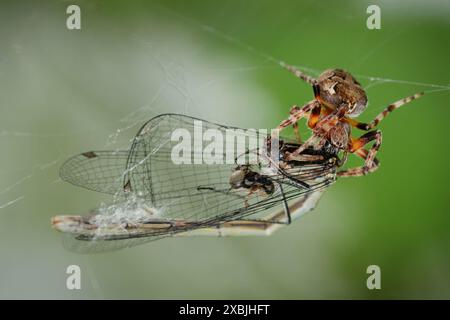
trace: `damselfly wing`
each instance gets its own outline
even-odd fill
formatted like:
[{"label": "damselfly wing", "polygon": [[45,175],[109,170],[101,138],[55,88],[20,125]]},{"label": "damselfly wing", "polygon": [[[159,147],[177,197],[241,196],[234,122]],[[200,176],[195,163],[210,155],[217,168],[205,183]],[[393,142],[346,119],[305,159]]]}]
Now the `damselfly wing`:
[{"label": "damselfly wing", "polygon": [[[299,146],[279,140],[279,161],[284,165],[275,165],[262,159],[267,156],[267,133],[226,126],[183,115],[173,114],[164,114],[151,119],[139,131],[134,139],[130,150],[112,151],[90,151],[72,157],[63,164],[60,173],[62,179],[76,185],[92,190],[114,195],[114,204],[93,211],[89,216],[60,216],[53,218],[53,226],[79,240],[89,240],[89,251],[116,249],[170,236],[212,235],[216,236],[262,234],[267,234],[314,208],[324,189],[336,180],[336,156],[308,148],[297,158],[288,162],[283,160],[284,150]],[[244,150],[238,150],[237,143],[238,139],[247,139],[249,146]],[[189,137],[194,141],[180,152],[180,144]],[[236,184],[233,177],[242,175],[244,184]],[[206,154],[211,155],[215,162],[202,161]],[[174,161],[174,157],[181,157],[183,161]],[[235,170],[245,167],[242,173]],[[227,140],[232,135],[233,141]]]}]

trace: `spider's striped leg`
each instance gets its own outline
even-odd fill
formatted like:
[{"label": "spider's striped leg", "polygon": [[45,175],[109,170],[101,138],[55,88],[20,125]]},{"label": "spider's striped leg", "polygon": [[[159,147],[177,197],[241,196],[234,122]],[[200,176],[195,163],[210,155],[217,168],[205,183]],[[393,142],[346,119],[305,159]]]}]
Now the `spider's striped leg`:
[{"label": "spider's striped leg", "polygon": [[[316,103],[312,109],[311,110],[309,115],[307,124],[310,129],[314,129],[319,121],[321,113],[322,107],[320,103]],[[298,131],[298,123],[294,123],[296,124],[293,124],[294,131],[299,141],[298,141],[301,145],[301,140],[300,135]]]},{"label": "spider's striped leg", "polygon": [[290,154],[287,154],[287,160],[294,160],[299,157],[304,150],[311,146],[319,150],[320,149],[325,145],[326,141],[327,141],[325,137],[320,136],[313,133],[306,141]]},{"label": "spider's striped leg", "polygon": [[289,158],[293,159],[303,152],[308,146],[313,146],[317,149],[319,149],[326,143],[326,139],[324,133],[328,132],[333,127],[338,123],[339,119],[342,115],[341,113],[337,112],[329,114],[321,119],[319,118],[321,109],[320,102],[317,108],[315,107],[311,110],[310,119],[309,117],[308,125],[313,129],[317,127],[318,131],[314,131],[311,137],[304,143],[298,148],[292,152]]},{"label": "spider's striped leg", "polygon": [[349,119],[349,123],[353,126],[359,129],[363,130],[368,131],[372,129],[378,125],[388,114],[402,106],[412,101],[421,97],[424,93],[422,91],[421,93],[417,93],[411,96],[404,98],[393,103],[389,105],[378,115],[369,123],[362,123],[355,120]]},{"label": "spider's striped leg", "polygon": [[295,105],[291,107],[290,114],[289,118],[281,122],[277,129],[280,131],[286,128],[291,125],[293,125],[298,122],[301,118],[305,117],[312,109],[318,105],[320,106],[319,102],[315,100],[314,100],[301,107]]},{"label": "spider's striped leg", "polygon": [[[365,159],[364,166],[345,170],[338,172],[338,176],[346,177],[353,176],[360,176],[365,175],[374,171],[378,168],[379,162],[375,157],[378,150],[381,145],[382,141],[382,135],[381,131],[377,130],[375,131],[371,131],[363,135],[359,138],[353,141],[352,142],[349,152],[354,153],[359,156]],[[372,141],[375,140],[375,143],[369,151],[363,149],[363,146]]]},{"label": "spider's striped leg", "polygon": [[292,73],[298,78],[306,82],[311,85],[312,85],[316,84],[316,80],[313,78],[304,73],[293,66],[285,64],[284,62],[280,62],[281,66],[285,68],[287,70]]},{"label": "spider's striped leg", "polygon": [[[369,152],[367,149],[361,148],[352,153],[354,154],[365,160],[366,160],[367,157]],[[348,151],[345,151],[343,158],[342,157],[340,164],[339,162],[338,166],[342,166],[346,161],[347,159],[347,155]],[[378,168],[379,164],[379,160],[375,157],[373,160],[374,163]]]},{"label": "spider's striped leg", "polygon": [[[301,136],[299,131],[298,122],[296,122],[292,124],[293,129],[296,137],[299,144],[303,143],[302,142]],[[299,109],[298,106],[293,106],[292,108],[291,106],[290,115],[291,115],[297,112],[298,112]]]},{"label": "spider's striped leg", "polygon": [[297,139],[297,141],[300,145],[302,142],[302,141],[298,126],[298,123],[295,123],[291,126],[293,126],[294,132]]}]

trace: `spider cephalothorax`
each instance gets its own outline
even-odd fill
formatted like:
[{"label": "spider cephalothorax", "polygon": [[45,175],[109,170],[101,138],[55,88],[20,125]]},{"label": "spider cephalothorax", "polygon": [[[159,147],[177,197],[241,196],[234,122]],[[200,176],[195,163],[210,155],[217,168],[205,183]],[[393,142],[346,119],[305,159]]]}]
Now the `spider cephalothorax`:
[{"label": "spider cephalothorax", "polygon": [[[308,126],[312,131],[312,136],[296,150],[291,153],[291,157],[295,157],[302,153],[306,148],[312,147],[316,149],[327,148],[332,154],[343,151],[343,158],[338,165],[343,165],[346,161],[348,153],[353,153],[365,160],[364,166],[345,170],[339,172],[339,176],[355,176],[364,175],[377,169],[379,164],[375,156],[381,144],[382,138],[381,131],[377,130],[371,131],[389,113],[403,105],[423,95],[423,93],[419,93],[400,100],[389,105],[369,123],[363,123],[353,119],[361,114],[367,106],[367,96],[360,84],[351,74],[341,69],[329,69],[325,71],[316,79],[309,76],[292,66],[282,65],[288,70],[293,73],[299,78],[307,82],[313,87],[315,99],[311,101],[302,107],[295,105],[291,108],[290,117],[282,122],[277,128],[281,130],[292,125],[300,143],[301,142],[297,122],[304,117],[308,117]],[[352,138],[351,133],[352,127],[370,132],[358,138]],[[369,151],[363,147],[372,141],[376,141]]]}]

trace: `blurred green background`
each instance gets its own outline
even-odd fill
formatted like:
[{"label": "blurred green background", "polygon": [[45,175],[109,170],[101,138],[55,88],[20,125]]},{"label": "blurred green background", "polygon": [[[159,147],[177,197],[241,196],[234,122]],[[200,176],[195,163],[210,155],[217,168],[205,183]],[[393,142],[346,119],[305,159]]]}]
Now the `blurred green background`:
[{"label": "blurred green background", "polygon": [[[1,1],[0,9],[0,298],[122,298],[293,299],[340,298],[349,299],[450,298],[450,240],[448,143],[450,67],[450,3],[446,1],[159,1]],[[140,125],[155,115],[166,112],[179,112],[230,125],[261,128],[276,126],[287,114],[291,105],[304,103],[312,98],[312,89],[276,64],[279,59],[298,66],[314,75],[329,67],[340,67],[352,71],[367,89],[370,105],[360,119],[368,122],[390,102],[424,89],[428,94],[391,115],[381,125],[384,141],[379,154],[382,166],[375,174],[360,178],[341,179],[327,191],[316,209],[294,224],[267,238],[201,238],[169,239],[115,252],[93,255],[79,255],[66,251],[61,244],[61,235],[50,228],[50,217],[59,214],[81,214],[111,198],[61,182],[58,178],[58,168],[67,157],[83,151],[126,147]],[[82,290],[66,290],[66,267],[72,264],[80,265],[82,272]],[[66,29],[66,8],[70,3],[81,6],[82,30]],[[381,266],[381,290],[366,289],[366,267],[373,264]],[[378,4],[381,8],[381,30],[367,30],[368,4]]]}]

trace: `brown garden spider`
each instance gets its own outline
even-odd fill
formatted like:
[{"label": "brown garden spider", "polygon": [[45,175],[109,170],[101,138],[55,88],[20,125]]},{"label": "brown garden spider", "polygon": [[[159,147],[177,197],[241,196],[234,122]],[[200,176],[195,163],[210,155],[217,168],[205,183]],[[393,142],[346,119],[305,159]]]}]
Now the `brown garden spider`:
[{"label": "brown garden spider", "polygon": [[[338,176],[361,176],[374,171],[378,168],[379,162],[375,156],[382,142],[382,133],[378,130],[369,131],[378,125],[389,113],[403,105],[422,96],[423,92],[399,100],[389,105],[369,123],[363,123],[353,119],[361,114],[367,106],[368,99],[364,90],[356,79],[349,73],[341,69],[331,69],[324,71],[316,80],[292,66],[282,65],[289,71],[299,78],[312,85],[315,98],[302,107],[295,105],[290,109],[290,117],[282,122],[277,128],[281,130],[292,125],[297,138],[301,141],[298,129],[298,121],[303,117],[308,117],[307,125],[312,131],[312,136],[297,149],[290,154],[291,158],[297,156],[309,146],[315,149],[324,149],[334,155],[343,150],[343,158],[337,163],[340,167],[346,162],[348,153],[353,153],[365,160],[364,166],[339,171]],[[351,137],[351,127],[367,131],[367,133],[358,138]],[[375,141],[369,151],[363,147],[371,141]]]}]

